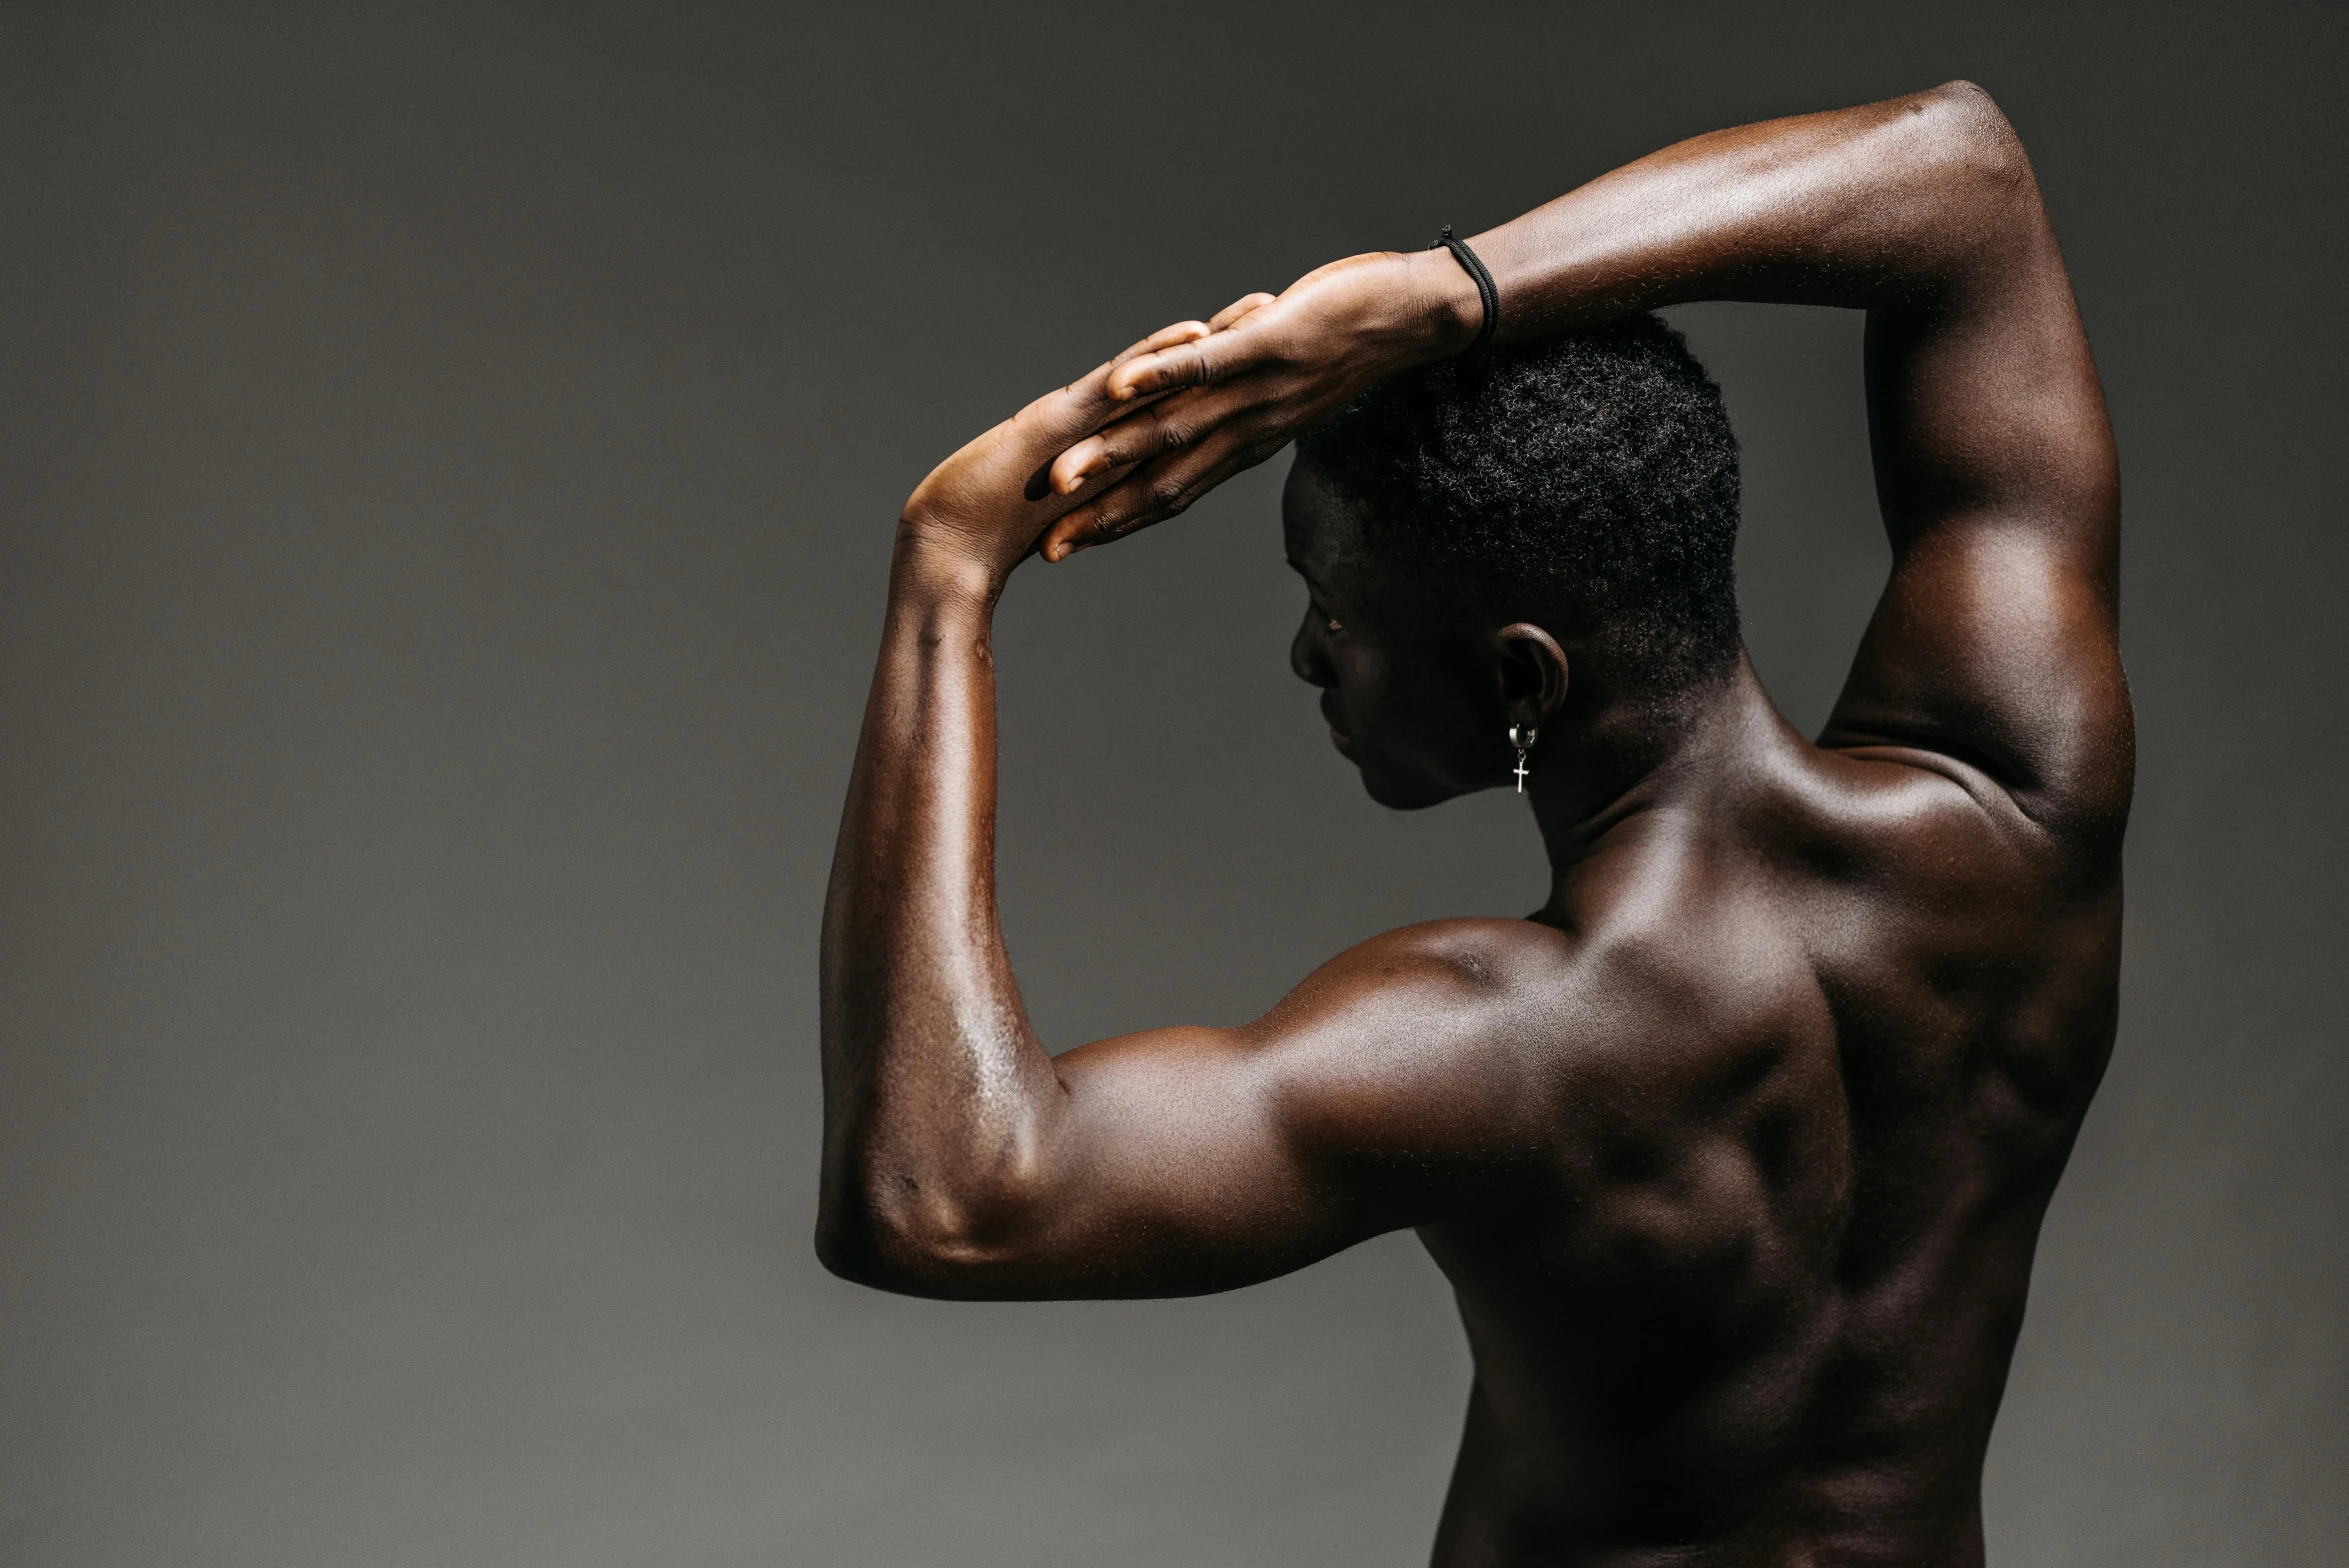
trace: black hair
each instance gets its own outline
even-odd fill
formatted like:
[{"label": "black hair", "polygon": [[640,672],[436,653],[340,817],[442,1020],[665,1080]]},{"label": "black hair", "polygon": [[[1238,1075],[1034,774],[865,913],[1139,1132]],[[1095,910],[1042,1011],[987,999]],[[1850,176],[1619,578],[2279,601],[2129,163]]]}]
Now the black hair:
[{"label": "black hair", "polygon": [[1398,554],[1469,602],[1492,601],[1567,614],[1607,651],[1620,679],[1662,697],[1694,685],[1735,661],[1739,635],[1733,566],[1740,496],[1737,444],[1718,388],[1673,327],[1643,312],[1592,330],[1522,348],[1504,347],[1403,372],[1372,386],[1329,423],[1299,439],[1299,456],[1355,506],[1367,549]]}]

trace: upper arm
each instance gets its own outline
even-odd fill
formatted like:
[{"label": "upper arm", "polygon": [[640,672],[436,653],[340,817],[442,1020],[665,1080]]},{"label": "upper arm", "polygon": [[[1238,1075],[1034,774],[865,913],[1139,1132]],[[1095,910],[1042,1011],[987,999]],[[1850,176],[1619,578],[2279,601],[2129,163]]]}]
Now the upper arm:
[{"label": "upper arm", "polygon": [[1524,1175],[1547,1052],[1528,1031],[1515,971],[1551,936],[1517,922],[1465,921],[1406,929],[1363,944],[1321,968],[1263,1018],[1239,1029],[1171,1028],[1097,1041],[1054,1058],[1062,1099],[1039,1127],[1013,1194],[882,1283],[921,1293],[981,1297],[1157,1296],[1222,1290],[1287,1273],[1376,1234],[1429,1222]]},{"label": "upper arm", "polygon": [[1896,563],[1822,743],[1912,745],[1960,758],[1999,781],[2033,819],[2056,826],[2118,825],[2130,793],[2130,718],[2118,654],[2118,474],[2103,398],[2071,289],[2029,165],[2005,120],[1977,89],[1949,89],[1930,111],[1947,118],[1946,198],[1965,210],[1935,277],[1869,310],[1867,358],[1869,413],[1878,492]]}]

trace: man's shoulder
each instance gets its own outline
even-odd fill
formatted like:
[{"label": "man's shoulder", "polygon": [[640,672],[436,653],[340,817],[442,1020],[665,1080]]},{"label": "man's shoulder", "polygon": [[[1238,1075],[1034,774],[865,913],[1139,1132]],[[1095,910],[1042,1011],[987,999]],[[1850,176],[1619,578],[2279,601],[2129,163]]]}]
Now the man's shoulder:
[{"label": "man's shoulder", "polygon": [[1709,899],[1706,887],[1690,883],[1577,910],[1578,919],[1451,919],[1399,928],[1360,944],[1324,968],[1329,981],[1354,988],[1397,1018],[1443,1019],[1443,1033],[1462,1054],[1505,1058],[1561,1085],[1593,1075],[1639,1079],[1666,1077],[1809,1019],[1819,991],[1798,944],[1773,922]]},{"label": "man's shoulder", "polygon": [[1331,965],[1356,991],[1356,1008],[1388,1025],[1366,1033],[1382,1043],[1348,1064],[1356,1083],[1388,1068],[1428,1104],[1422,1110],[1536,1185],[1524,1190],[1556,1197],[1564,1181],[1590,1199],[1612,1180],[1590,1163],[1595,1154],[1666,1170],[1716,1134],[1735,1134],[1764,1099],[1805,1125],[1819,1108],[1840,1103],[1833,1019],[1821,986],[1795,940],[1706,902],[1704,885],[1689,882],[1644,900],[1626,897],[1581,923],[1483,919],[1438,921],[1397,929],[1362,944]]},{"label": "man's shoulder", "polygon": [[1570,934],[1532,919],[1469,917],[1419,922],[1380,934],[1343,953],[1333,963],[1366,973],[1383,973],[1412,982],[1482,990],[1556,978],[1561,966],[1572,963],[1578,945]]},{"label": "man's shoulder", "polygon": [[[1432,921],[1399,928],[1360,944],[1325,967],[1325,974],[1396,996],[1412,994],[1451,1008],[1464,1021],[1487,1018],[1512,1033],[1530,1029],[1548,1038],[1566,1034],[1580,1039],[1636,1023],[1643,1008],[1655,1008],[1684,1019],[1691,994],[1736,984],[1720,960],[1738,940],[1736,926],[1691,897],[1686,919],[1660,918],[1655,907],[1612,908],[1584,921],[1552,923],[1544,919],[1473,918]],[[1750,972],[1757,955],[1749,944],[1744,968]]]},{"label": "man's shoulder", "polygon": [[1511,1052],[1540,1037],[1543,1025],[1571,1007],[1583,967],[1581,940],[1575,934],[1530,919],[1457,918],[1416,923],[1371,937],[1324,963],[1261,1022],[1276,1032],[1307,1017],[1341,1014],[1380,1033],[1443,1038],[1457,1052],[1491,1045]]}]

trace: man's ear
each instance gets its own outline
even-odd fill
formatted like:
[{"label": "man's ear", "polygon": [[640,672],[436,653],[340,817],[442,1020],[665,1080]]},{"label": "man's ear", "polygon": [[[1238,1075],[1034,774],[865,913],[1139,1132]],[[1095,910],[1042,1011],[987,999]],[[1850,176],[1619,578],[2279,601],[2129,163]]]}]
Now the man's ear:
[{"label": "man's ear", "polygon": [[1570,683],[1570,663],[1564,650],[1548,632],[1530,623],[1513,623],[1498,633],[1504,699],[1511,724],[1532,727],[1550,724],[1564,706]]}]

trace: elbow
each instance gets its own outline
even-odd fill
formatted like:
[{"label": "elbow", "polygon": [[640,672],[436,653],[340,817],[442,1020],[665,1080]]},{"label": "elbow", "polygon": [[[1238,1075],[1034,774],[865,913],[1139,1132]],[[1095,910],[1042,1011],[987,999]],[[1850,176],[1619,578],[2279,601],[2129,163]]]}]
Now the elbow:
[{"label": "elbow", "polygon": [[2035,182],[2019,136],[1988,91],[1971,81],[1958,79],[1918,95],[1913,104],[1925,122],[1934,160],[1945,176],[1960,179],[1979,190],[1989,202],[2002,204],[2019,193],[2034,193]]},{"label": "elbow", "polygon": [[983,1295],[1022,1258],[1039,1206],[1032,1182],[1015,1179],[952,1182],[917,1178],[904,1172],[867,1170],[840,1181],[826,1181],[814,1240],[818,1259],[829,1272],[848,1282],[900,1294],[946,1298]]},{"label": "elbow", "polygon": [[845,1282],[881,1288],[876,1266],[877,1252],[870,1228],[833,1198],[828,1186],[820,1205],[814,1240],[815,1254],[825,1270]]}]

